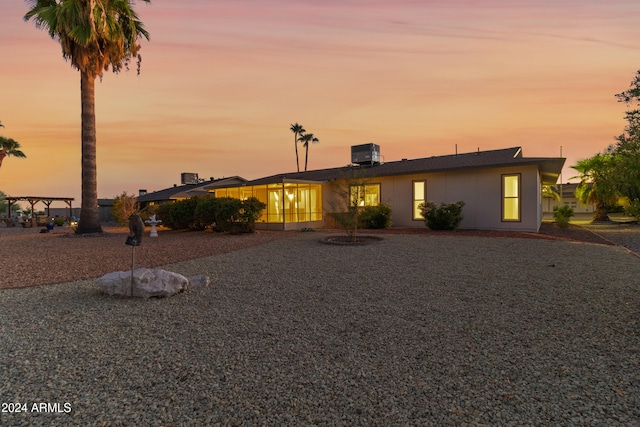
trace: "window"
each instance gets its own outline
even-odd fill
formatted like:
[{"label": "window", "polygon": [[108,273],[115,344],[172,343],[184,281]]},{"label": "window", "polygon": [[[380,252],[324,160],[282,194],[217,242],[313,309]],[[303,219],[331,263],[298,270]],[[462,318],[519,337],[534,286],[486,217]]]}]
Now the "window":
[{"label": "window", "polygon": [[426,181],[413,181],[413,220],[425,220],[418,206],[426,201]]},{"label": "window", "polygon": [[380,202],[380,184],[366,184],[362,185],[356,185],[352,186],[350,190],[351,194],[351,200],[352,204],[357,203],[357,206],[361,207],[370,206],[378,206]]},{"label": "window", "polygon": [[502,221],[520,221],[520,174],[513,175],[502,175],[502,191],[503,195],[502,212]]}]

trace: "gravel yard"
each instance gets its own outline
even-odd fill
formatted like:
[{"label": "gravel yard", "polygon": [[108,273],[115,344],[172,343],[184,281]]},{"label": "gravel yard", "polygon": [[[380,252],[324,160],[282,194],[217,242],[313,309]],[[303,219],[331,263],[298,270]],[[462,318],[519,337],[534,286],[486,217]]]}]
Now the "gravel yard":
[{"label": "gravel yard", "polygon": [[[99,293],[91,279],[53,285],[0,290],[0,397],[3,403],[27,403],[27,413],[0,413],[0,425],[48,426],[357,425],[603,425],[640,426],[640,259],[621,247],[553,240],[497,237],[386,234],[380,243],[357,247],[330,246],[318,242],[325,232],[238,236],[209,236],[210,256],[178,262],[164,268],[187,275],[208,274],[213,286],[190,291],[167,299],[134,300],[111,298]],[[232,238],[255,238],[244,249],[230,250]],[[60,410],[53,414],[33,411],[33,404],[49,403]],[[167,232],[154,243],[146,239],[138,252],[171,238]],[[3,236],[0,242],[4,252],[11,236]],[[124,269],[131,257],[125,246]],[[47,236],[62,241],[84,239]],[[91,242],[107,241],[110,237],[96,237]]]}]

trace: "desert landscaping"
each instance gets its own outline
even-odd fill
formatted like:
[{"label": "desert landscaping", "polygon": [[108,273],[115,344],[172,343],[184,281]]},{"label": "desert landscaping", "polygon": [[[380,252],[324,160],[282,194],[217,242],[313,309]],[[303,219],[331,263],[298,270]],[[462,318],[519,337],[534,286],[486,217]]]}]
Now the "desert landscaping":
[{"label": "desert landscaping", "polygon": [[[96,276],[130,266],[131,252],[124,244],[125,229],[97,237],[73,237],[62,234],[6,234],[0,229],[2,285],[0,292],[0,323],[2,380],[0,394],[6,402],[27,403],[29,412],[1,413],[0,425],[94,425],[101,426],[176,425],[640,425],[638,306],[640,294],[640,260],[632,248],[637,226],[598,229],[599,237],[582,227],[553,236],[552,231],[536,236],[457,231],[451,233],[386,231],[379,243],[352,248],[319,243],[326,232],[267,232],[238,236],[218,234],[161,231],[157,240],[146,237],[135,256],[139,266],[159,266],[184,275],[208,275],[212,285],[161,299],[128,299],[108,297],[95,288]],[[39,402],[58,403],[57,411],[41,412],[30,410]],[[626,239],[627,248],[614,243]]]}]

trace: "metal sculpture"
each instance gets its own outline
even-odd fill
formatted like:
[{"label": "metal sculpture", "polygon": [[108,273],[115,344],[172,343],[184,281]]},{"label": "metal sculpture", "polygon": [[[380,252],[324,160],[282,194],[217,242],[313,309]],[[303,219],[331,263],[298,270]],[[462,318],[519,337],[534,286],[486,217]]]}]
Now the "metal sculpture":
[{"label": "metal sculpture", "polygon": [[142,236],[145,228],[144,223],[139,214],[135,213],[129,217],[129,230],[130,232],[126,240],[125,244],[132,247],[131,277],[130,292],[132,298],[133,296],[133,284],[135,247],[141,245]]}]

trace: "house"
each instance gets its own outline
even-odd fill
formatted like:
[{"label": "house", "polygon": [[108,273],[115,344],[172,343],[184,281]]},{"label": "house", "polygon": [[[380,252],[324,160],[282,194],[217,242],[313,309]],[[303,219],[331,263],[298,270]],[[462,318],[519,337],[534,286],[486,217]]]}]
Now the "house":
[{"label": "house", "polygon": [[591,204],[584,205],[576,198],[575,193],[578,183],[565,183],[563,184],[559,184],[555,186],[558,192],[561,196],[560,200],[556,200],[551,198],[545,198],[544,202],[543,211],[545,213],[553,213],[553,207],[565,205],[571,207],[575,213],[594,213],[595,207]]},{"label": "house", "polygon": [[429,200],[437,204],[464,201],[462,228],[538,232],[542,219],[542,185],[557,183],[565,158],[524,158],[521,147],[503,149],[387,162],[380,162],[379,146],[371,143],[352,147],[352,164],[344,167],[300,172],[285,173],[231,185],[210,186],[208,190],[218,197],[248,198],[254,196],[268,205],[256,225],[256,229],[292,230],[306,227],[325,228],[336,197],[336,188],[350,176],[357,176],[363,183],[364,196],[360,202],[360,206],[374,206],[384,202],[392,207],[392,222],[394,227],[421,228],[426,227],[418,208],[419,204]]},{"label": "house", "polygon": [[182,185],[175,185],[172,187],[153,192],[148,192],[145,190],[140,190],[137,200],[139,209],[143,209],[149,206],[158,205],[174,201],[182,200],[196,196],[206,195],[212,193],[217,188],[221,186],[226,187],[231,186],[244,185],[248,180],[238,176],[217,179],[211,178],[207,181],[201,180],[197,178],[197,174],[181,173]]}]

